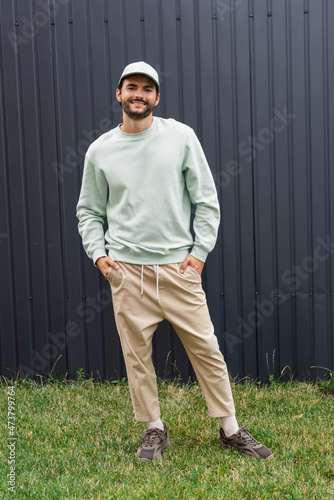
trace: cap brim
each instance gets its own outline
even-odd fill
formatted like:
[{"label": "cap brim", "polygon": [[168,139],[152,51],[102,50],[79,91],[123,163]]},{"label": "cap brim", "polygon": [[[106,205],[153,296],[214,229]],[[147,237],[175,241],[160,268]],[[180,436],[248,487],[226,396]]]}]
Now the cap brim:
[{"label": "cap brim", "polygon": [[148,73],[135,71],[136,72],[130,72],[123,75],[121,77],[118,84],[120,85],[121,81],[126,78],[130,76],[137,75],[143,75],[149,78],[150,79],[159,87],[159,82],[155,79],[149,74]]}]

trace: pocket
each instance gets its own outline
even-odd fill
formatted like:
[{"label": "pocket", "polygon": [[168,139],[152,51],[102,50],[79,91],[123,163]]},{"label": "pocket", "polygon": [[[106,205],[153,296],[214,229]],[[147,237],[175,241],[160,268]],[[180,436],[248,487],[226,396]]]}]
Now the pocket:
[{"label": "pocket", "polygon": [[123,273],[121,268],[120,268],[117,270],[111,267],[109,267],[108,276],[108,280],[113,290],[116,288],[118,288],[121,284],[123,280]]},{"label": "pocket", "polygon": [[187,270],[189,270],[192,275],[196,277],[200,280],[201,280],[201,275],[193,268],[189,265],[188,265],[186,269]]}]

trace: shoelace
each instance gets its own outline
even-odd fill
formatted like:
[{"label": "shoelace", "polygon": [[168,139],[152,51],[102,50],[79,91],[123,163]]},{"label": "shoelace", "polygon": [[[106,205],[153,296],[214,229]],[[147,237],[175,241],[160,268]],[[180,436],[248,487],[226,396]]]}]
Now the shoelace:
[{"label": "shoelace", "polygon": [[260,445],[260,443],[246,430],[246,426],[245,426],[241,428],[240,427],[239,431],[241,435],[243,434],[244,439],[247,444],[253,444]]},{"label": "shoelace", "polygon": [[162,435],[161,435],[164,431],[161,430],[156,428],[150,428],[152,429],[147,429],[144,435],[143,442],[145,445],[150,446],[152,447],[156,439],[162,439]]}]

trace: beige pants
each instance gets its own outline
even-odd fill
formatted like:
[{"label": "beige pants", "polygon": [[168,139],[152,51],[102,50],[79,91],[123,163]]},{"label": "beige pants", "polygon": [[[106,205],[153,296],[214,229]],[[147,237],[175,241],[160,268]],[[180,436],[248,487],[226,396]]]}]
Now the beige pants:
[{"label": "beige pants", "polygon": [[136,420],[143,421],[154,421],[160,418],[160,412],[155,370],[152,363],[152,337],[159,323],[165,319],[171,323],[183,344],[193,367],[205,399],[210,417],[221,417],[234,415],[235,411],[226,364],[220,351],[208,310],[205,293],[202,288],[200,275],[188,265],[184,274],[179,273],[181,263],[161,265],[138,265],[119,262],[120,270],[110,268],[109,279],[111,286],[115,318],[124,356],[132,401]]}]

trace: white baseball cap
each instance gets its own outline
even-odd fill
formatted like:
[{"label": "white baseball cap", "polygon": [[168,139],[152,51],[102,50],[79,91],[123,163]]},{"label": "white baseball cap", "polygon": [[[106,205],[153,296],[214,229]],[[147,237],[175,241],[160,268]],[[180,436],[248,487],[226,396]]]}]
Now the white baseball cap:
[{"label": "white baseball cap", "polygon": [[122,79],[132,75],[139,74],[145,75],[146,76],[154,81],[157,85],[159,88],[159,77],[157,71],[151,66],[145,62],[143,61],[139,61],[141,62],[135,62],[130,64],[126,66],[119,80],[118,84],[119,86],[122,80]]}]

